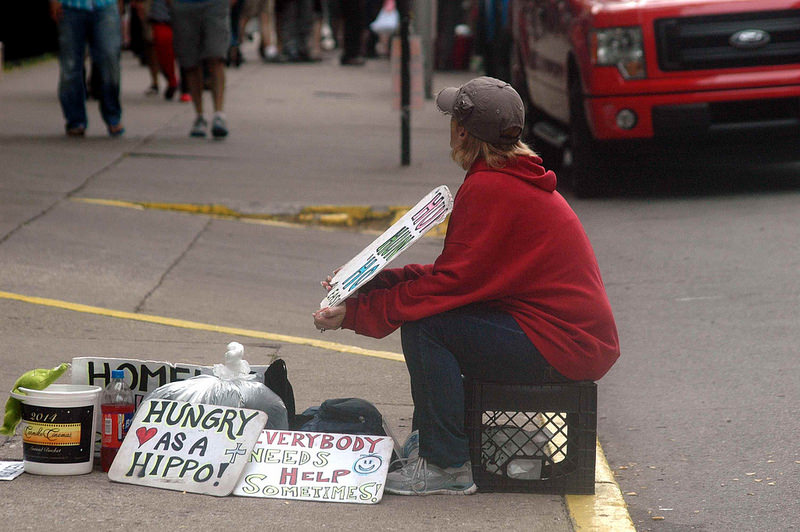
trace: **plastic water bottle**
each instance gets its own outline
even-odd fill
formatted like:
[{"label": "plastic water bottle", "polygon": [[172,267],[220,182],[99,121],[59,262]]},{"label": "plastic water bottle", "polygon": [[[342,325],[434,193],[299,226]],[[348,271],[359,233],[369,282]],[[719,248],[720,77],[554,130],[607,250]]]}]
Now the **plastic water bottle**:
[{"label": "plastic water bottle", "polygon": [[102,425],[101,466],[104,472],[108,471],[133,420],[135,409],[135,400],[133,392],[124,380],[124,370],[111,370],[111,380],[103,391],[101,399]]}]

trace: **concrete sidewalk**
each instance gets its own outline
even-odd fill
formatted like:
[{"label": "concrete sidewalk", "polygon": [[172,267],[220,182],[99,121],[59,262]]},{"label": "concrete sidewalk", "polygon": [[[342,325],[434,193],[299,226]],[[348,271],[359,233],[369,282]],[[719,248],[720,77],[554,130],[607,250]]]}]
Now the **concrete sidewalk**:
[{"label": "concrete sidewalk", "polygon": [[[259,329],[262,303],[249,296],[254,282],[243,273],[263,268],[265,256],[236,256],[243,265],[232,272],[211,253],[186,257],[158,256],[158,264],[138,260],[140,243],[118,237],[125,225],[147,220],[146,236],[159,234],[164,249],[186,240],[187,253],[200,235],[226,253],[252,249],[264,235],[233,221],[204,233],[208,216],[176,218],[148,211],[140,214],[125,208],[143,204],[218,205],[239,213],[270,215],[296,214],[309,205],[362,205],[381,211],[393,205],[411,205],[436,185],[445,184],[455,193],[464,174],[448,157],[449,121],[428,102],[412,114],[411,166],[400,166],[400,115],[393,107],[389,62],[372,60],[363,67],[341,67],[333,54],[316,64],[264,65],[252,49],[245,49],[248,62],[238,69],[228,69],[226,109],[230,134],[226,140],[194,139],[188,135],[194,116],[192,105],[143,95],[149,84],[148,72],[128,53],[123,54],[123,138],[109,139],[94,101],[88,102],[90,122],[86,138],[66,138],[56,94],[58,63],[51,61],[5,73],[0,80],[0,287],[21,297],[0,297],[0,332],[5,344],[0,350],[0,389],[8,389],[19,374],[34,367],[51,367],[61,359],[53,351],[103,356],[134,350],[149,359],[216,363],[215,354],[198,354],[198,345],[224,345],[229,336],[208,330],[186,330],[169,326],[165,320],[146,323],[114,317],[105,308]],[[576,497],[568,504],[558,495],[480,494],[473,497],[387,497],[373,507],[230,497],[222,499],[110,483],[97,468],[90,476],[57,478],[25,475],[6,485],[7,496],[0,502],[9,528],[45,529],[30,512],[57,511],[61,529],[130,526],[256,530],[351,529],[363,522],[379,530],[618,530],[628,517],[612,476],[605,469],[598,477],[598,497]],[[300,410],[329,397],[362,396],[374,400],[402,436],[411,413],[404,365],[398,362],[338,354],[303,342],[254,342],[247,349],[277,351],[288,360]],[[364,237],[351,232],[303,233],[275,226],[270,235],[292,251],[271,267],[318,275],[303,259],[314,253],[327,253],[325,265],[348,259]],[[279,279],[268,281],[283,300],[276,304],[273,333],[308,336],[308,318],[294,300],[319,300],[314,292],[286,290]],[[221,284],[232,303],[219,311],[220,302],[197,292],[196,286],[213,287],[214,280],[227,275],[242,275],[240,288]],[[324,339],[400,353],[398,334],[383,341],[343,335]],[[436,73],[434,89],[466,82],[470,73]],[[0,460],[21,459],[19,436],[0,446]],[[409,250],[409,259],[435,255],[437,244],[428,242]],[[375,375],[355,390],[344,385],[355,375]],[[102,266],[82,262],[85,253],[95,253],[109,262]],[[168,276],[181,277],[176,264],[191,262],[181,282],[168,284]],[[85,206],[88,200],[115,210],[98,213]],[[70,302],[95,304],[98,312],[76,309]],[[54,297],[52,305],[25,296]],[[79,230],[70,225],[73,216],[82,220]],[[101,295],[87,302],[85,294],[94,291]],[[144,350],[137,338],[149,339]]]},{"label": "concrete sidewalk", "polygon": [[[264,64],[254,57],[238,69],[227,69],[226,112],[231,135],[223,141],[188,137],[194,116],[191,104],[144,96],[150,81],[146,71],[128,52],[123,59],[122,106],[126,135],[120,139],[109,139],[94,101],[88,101],[89,123],[86,139],[66,138],[56,91],[58,69],[56,61],[6,73],[0,83],[0,138],[4,144],[14,143],[16,156],[4,170],[24,174],[32,154],[46,143],[53,159],[76,157],[85,178],[113,163],[115,179],[102,185],[86,182],[92,196],[117,199],[193,203],[218,203],[246,212],[288,212],[306,205],[414,204],[432,182],[457,188],[464,173],[448,159],[449,121],[426,100],[424,109],[412,111],[411,166],[400,166],[400,114],[393,109],[389,61],[369,61],[365,67],[341,68],[333,55],[317,64]],[[468,73],[436,74],[435,88],[461,83],[470,78]],[[63,171],[75,168],[62,160],[53,162]],[[210,116],[210,93],[205,94],[206,115]],[[169,186],[165,186],[164,169],[169,170]]]}]

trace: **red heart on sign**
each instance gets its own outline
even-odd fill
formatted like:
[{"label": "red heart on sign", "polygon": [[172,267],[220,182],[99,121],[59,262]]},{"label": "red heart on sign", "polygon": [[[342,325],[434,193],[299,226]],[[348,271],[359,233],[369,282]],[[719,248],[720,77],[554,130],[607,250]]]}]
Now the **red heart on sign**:
[{"label": "red heart on sign", "polygon": [[139,441],[139,446],[143,445],[147,441],[155,436],[158,430],[154,427],[147,429],[143,428],[145,427],[141,427],[136,430],[136,434]]}]

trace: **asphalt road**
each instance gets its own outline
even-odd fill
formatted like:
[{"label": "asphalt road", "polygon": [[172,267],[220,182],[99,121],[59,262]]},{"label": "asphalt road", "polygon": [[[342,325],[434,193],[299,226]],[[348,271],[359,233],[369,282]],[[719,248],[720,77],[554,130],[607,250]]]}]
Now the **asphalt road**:
[{"label": "asphalt road", "polygon": [[796,518],[800,510],[797,494],[800,483],[800,448],[798,441],[800,402],[797,340],[800,334],[800,166],[755,164],[751,167],[687,167],[678,174],[664,171],[646,182],[634,184],[603,201],[574,202],[595,246],[620,330],[623,357],[601,383],[599,434],[634,521],[639,530],[730,530],[745,531],[797,529]]},{"label": "asphalt road", "polygon": [[[358,231],[255,224],[200,215],[90,203],[81,199],[217,204],[248,212],[293,212],[304,205],[410,205],[439,183],[456,190],[463,174],[447,157],[447,121],[428,104],[412,116],[412,166],[399,167],[399,117],[391,108],[387,65],[371,62],[366,69],[342,72],[336,64],[265,66],[252,60],[230,74],[227,111],[232,134],[224,143],[187,138],[192,116],[187,106],[144,97],[147,74],[129,59],[124,66],[125,139],[108,140],[92,102],[89,138],[66,140],[55,95],[56,68],[47,64],[3,75],[0,91],[0,291],[100,307],[350,344],[400,353],[399,335],[378,341],[343,332],[316,333],[309,316],[322,295],[317,281],[375,237]],[[696,169],[631,183],[601,200],[579,200],[564,192],[583,222],[596,251],[619,326],[623,355],[599,386],[599,437],[638,530],[792,530],[800,511],[799,380],[797,361],[800,325],[800,166]],[[7,484],[0,506],[13,527],[39,529],[40,507],[58,514],[66,530],[92,524],[187,527],[207,524],[244,529],[349,528],[356,522],[348,505],[314,505],[230,498],[223,507],[203,497],[128,486],[113,486],[100,473],[62,483],[28,475]],[[0,387],[6,390],[25,369],[51,366],[75,356],[124,356],[211,364],[219,362],[229,335],[167,327],[0,298]],[[276,341],[240,339],[252,364],[284,357],[301,409],[332,397],[358,396],[374,400],[400,433],[407,431],[411,408],[405,369],[400,363]],[[562,496],[501,495],[414,501],[389,496],[363,516],[380,529],[570,530]],[[441,248],[441,240],[426,238],[401,257],[399,262],[430,262]],[[465,82],[469,73],[441,73],[436,87]],[[21,455],[18,438],[0,446],[0,460]]]}]

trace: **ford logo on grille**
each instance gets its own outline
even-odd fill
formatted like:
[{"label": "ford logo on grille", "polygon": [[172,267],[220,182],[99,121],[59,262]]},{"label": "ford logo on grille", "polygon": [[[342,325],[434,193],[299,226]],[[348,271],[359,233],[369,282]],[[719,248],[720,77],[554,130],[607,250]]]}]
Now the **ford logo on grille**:
[{"label": "ford logo on grille", "polygon": [[758,29],[746,29],[737,32],[732,35],[729,40],[730,45],[737,48],[746,49],[758,48],[764,46],[771,41],[770,35],[765,31]]}]

